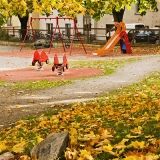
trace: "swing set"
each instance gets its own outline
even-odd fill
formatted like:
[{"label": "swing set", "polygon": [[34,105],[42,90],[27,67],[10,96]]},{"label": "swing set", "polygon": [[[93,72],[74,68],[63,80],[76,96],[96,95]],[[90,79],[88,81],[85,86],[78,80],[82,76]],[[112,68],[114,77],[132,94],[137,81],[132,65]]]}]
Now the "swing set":
[{"label": "swing set", "polygon": [[60,36],[60,38],[63,48],[64,52],[66,52],[65,46],[64,43],[62,36],[62,34],[60,30],[59,24],[59,20],[64,20],[69,19],[67,20],[72,20],[74,25],[73,26],[72,38],[70,42],[70,56],[72,52],[73,42],[76,32],[77,34],[79,39],[86,54],[87,54],[86,50],[83,43],[82,39],[80,35],[80,31],[79,33],[76,23],[76,19],[68,18],[56,17],[56,18],[35,18],[31,17],[30,20],[30,24],[28,28],[25,36],[22,43],[20,50],[21,51],[24,45],[24,43],[26,39],[29,34],[30,28],[33,36],[34,42],[36,41],[36,38],[34,34],[34,30],[32,24],[34,20],[47,20],[49,19],[51,22],[51,20],[55,20],[56,22],[56,26],[54,30],[52,35],[51,36],[50,46],[48,54],[49,53],[50,53],[52,46],[53,40],[54,42],[54,37],[56,33],[57,29]]}]

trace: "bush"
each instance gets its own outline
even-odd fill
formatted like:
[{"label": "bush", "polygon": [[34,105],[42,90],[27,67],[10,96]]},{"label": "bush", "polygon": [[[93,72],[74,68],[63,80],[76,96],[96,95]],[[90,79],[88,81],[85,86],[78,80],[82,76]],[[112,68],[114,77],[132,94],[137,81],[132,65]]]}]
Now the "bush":
[{"label": "bush", "polygon": [[0,40],[6,40],[8,35],[6,30],[2,29],[0,29]]}]

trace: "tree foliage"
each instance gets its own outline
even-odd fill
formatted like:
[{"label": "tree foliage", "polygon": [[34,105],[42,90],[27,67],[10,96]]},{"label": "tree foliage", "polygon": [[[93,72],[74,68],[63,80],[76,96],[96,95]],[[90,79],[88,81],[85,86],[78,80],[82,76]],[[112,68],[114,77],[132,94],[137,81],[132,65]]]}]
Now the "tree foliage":
[{"label": "tree foliage", "polygon": [[94,19],[98,20],[106,14],[110,14],[113,13],[113,10],[117,12],[118,12],[124,9],[125,7],[131,10],[131,5],[134,4],[139,4],[139,10],[142,15],[145,15],[148,10],[154,11],[158,11],[157,6],[157,0],[71,0],[20,0],[0,0],[0,13],[6,17],[9,17],[13,15],[19,15],[22,17],[26,16],[28,13],[37,12],[38,12],[44,15],[48,15],[52,13],[53,9],[54,9],[58,10],[60,15],[65,15],[68,17],[74,17],[74,18],[80,13],[84,14],[86,13],[92,15]]},{"label": "tree foliage", "polygon": [[106,14],[110,14],[113,13],[113,15],[114,21],[118,21],[119,22],[123,20],[123,15],[125,8],[127,8],[131,11],[131,5],[134,4],[139,4],[139,11],[141,15],[145,15],[148,10],[153,11],[158,11],[157,4],[157,0],[71,0],[20,0],[0,0],[0,12],[3,16],[7,18],[13,16],[13,15],[18,16],[19,20],[20,20],[22,33],[22,37],[24,37],[25,33],[24,31],[27,29],[27,23],[29,15],[29,13],[36,12],[40,13],[40,14],[49,16],[53,11],[53,9],[55,9],[59,12],[59,16],[64,16],[64,15],[68,17],[75,18],[79,14],[87,14],[92,15],[93,19],[98,20]]},{"label": "tree foliage", "polygon": [[0,26],[1,26],[6,23],[6,19],[1,13],[0,15]]},{"label": "tree foliage", "polygon": [[53,11],[53,9],[55,9],[59,11],[60,15],[65,15],[69,17],[76,17],[77,14],[82,13],[82,15],[85,11],[85,8],[83,7],[82,2],[78,2],[75,0],[69,1],[71,0],[63,0],[65,1],[59,0],[7,0],[0,0],[0,11],[5,17],[9,17],[13,15],[19,15],[22,17],[23,17],[29,14],[27,13],[37,12],[41,13],[43,15],[48,15],[52,13]]},{"label": "tree foliage", "polygon": [[132,8],[132,4],[139,4],[139,13],[140,11],[141,15],[145,15],[147,11],[158,11],[157,5],[157,1],[155,0],[86,0],[85,3],[86,8],[86,12],[91,15],[93,15],[93,18],[97,20],[98,20],[106,14],[112,14],[113,12],[117,12],[117,13],[125,9],[125,7],[129,10],[133,9]]},{"label": "tree foliage", "polygon": [[70,0],[29,0],[0,0],[0,13],[6,17],[6,19],[14,15],[18,17],[20,21],[21,25],[21,31],[22,37],[23,39],[26,33],[28,17],[29,17],[29,13],[36,12],[40,13],[40,14],[49,16],[53,11],[53,9],[55,9],[59,11],[59,15],[63,16],[64,15],[68,16],[66,17],[70,17],[74,18],[80,13],[84,14],[85,13],[85,9],[82,4],[81,2],[78,2],[75,0],[70,1]]}]

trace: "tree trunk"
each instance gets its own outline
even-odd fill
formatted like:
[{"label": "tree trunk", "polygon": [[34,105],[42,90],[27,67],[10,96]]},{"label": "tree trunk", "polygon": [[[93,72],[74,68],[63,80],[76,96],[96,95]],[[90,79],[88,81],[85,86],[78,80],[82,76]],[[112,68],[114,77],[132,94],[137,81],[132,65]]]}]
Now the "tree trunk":
[{"label": "tree trunk", "polygon": [[118,12],[117,12],[114,8],[112,12],[113,14],[114,22],[122,22],[123,21],[123,17],[125,9],[126,8],[122,9]]},{"label": "tree trunk", "polygon": [[21,24],[21,28],[20,33],[22,39],[24,39],[24,38],[26,34],[27,28],[27,24],[29,17],[28,13],[25,17],[21,17],[18,15],[19,20]]}]

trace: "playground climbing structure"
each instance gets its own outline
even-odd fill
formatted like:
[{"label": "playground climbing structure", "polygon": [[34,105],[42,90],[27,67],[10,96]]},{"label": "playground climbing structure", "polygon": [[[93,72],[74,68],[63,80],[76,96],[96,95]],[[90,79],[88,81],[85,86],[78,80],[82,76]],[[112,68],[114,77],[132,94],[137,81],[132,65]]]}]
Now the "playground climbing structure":
[{"label": "playground climbing structure", "polygon": [[[113,35],[107,42],[104,46],[104,47],[101,48],[97,50],[93,51],[93,55],[103,56],[109,53],[120,40],[122,36],[123,37],[124,37],[126,48],[126,52],[128,53],[132,53],[129,40],[128,41],[128,36],[126,32],[126,27],[124,23],[123,22],[117,23],[119,22],[115,22],[115,24],[114,24],[117,29]],[[121,42],[120,44],[121,48],[122,48]]]}]

